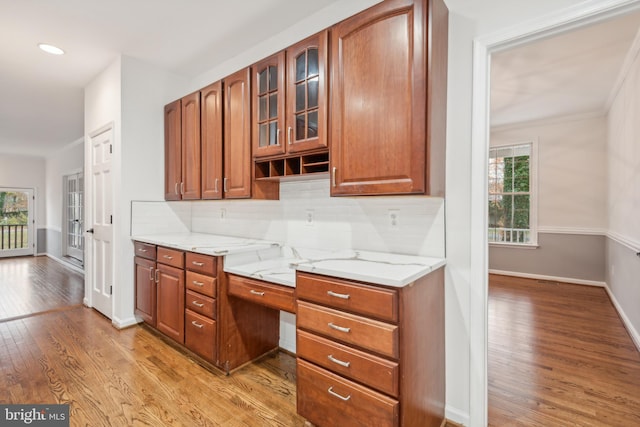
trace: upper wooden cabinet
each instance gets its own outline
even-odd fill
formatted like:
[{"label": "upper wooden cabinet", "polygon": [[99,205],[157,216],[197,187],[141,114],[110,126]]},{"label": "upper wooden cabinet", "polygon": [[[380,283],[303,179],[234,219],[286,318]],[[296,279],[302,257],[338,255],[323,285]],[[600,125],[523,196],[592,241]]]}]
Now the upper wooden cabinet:
[{"label": "upper wooden cabinet", "polygon": [[250,68],[245,68],[231,75],[224,79],[224,170],[223,187],[225,198],[251,198],[251,155],[250,90]]},{"label": "upper wooden cabinet", "polygon": [[196,92],[165,106],[165,200],[192,200],[201,198],[201,175],[200,170],[201,166],[200,125],[200,93]]},{"label": "upper wooden cabinet", "polygon": [[253,156],[257,158],[327,148],[326,127],[327,93],[326,74],[328,34],[325,30],[253,65],[252,69],[253,151]]},{"label": "upper wooden cabinet", "polygon": [[223,194],[223,99],[222,82],[219,81],[208,86],[200,91],[201,105],[201,150],[202,166],[201,171],[202,195],[202,199],[221,199]]},{"label": "upper wooden cabinet", "polygon": [[442,0],[386,0],[334,26],[331,35],[331,137],[330,141],[331,195],[422,194],[444,196],[444,165],[446,118],[446,88],[448,12]]}]

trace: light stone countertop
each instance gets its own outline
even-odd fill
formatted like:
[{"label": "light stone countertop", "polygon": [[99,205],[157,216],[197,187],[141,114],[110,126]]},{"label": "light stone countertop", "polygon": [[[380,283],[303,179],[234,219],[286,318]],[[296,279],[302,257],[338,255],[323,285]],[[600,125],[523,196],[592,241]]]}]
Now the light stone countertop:
[{"label": "light stone countertop", "polygon": [[403,287],[446,264],[446,259],[356,250],[328,250],[286,247],[276,242],[199,233],[177,233],[140,236],[131,236],[133,240],[205,254],[217,256],[225,256],[224,270],[229,273],[295,288],[295,270],[393,287]]}]

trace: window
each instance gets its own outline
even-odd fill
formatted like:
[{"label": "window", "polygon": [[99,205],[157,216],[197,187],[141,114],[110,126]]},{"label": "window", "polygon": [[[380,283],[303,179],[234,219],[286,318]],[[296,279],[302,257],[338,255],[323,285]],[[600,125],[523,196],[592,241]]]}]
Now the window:
[{"label": "window", "polygon": [[523,244],[530,245],[536,244],[536,239],[533,215],[534,199],[532,189],[533,162],[532,151],[532,143],[489,148],[489,243]]}]

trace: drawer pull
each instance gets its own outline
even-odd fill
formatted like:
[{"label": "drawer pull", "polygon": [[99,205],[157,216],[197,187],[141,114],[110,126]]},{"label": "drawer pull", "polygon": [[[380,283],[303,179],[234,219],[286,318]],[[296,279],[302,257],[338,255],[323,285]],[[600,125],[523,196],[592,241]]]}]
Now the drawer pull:
[{"label": "drawer pull", "polygon": [[173,260],[173,257],[168,255],[164,255],[163,258],[171,260],[172,258]]},{"label": "drawer pull", "polygon": [[150,281],[154,281],[154,269],[155,271],[154,267],[150,267],[149,272],[149,277]]},{"label": "drawer pull", "polygon": [[195,300],[191,302],[193,303],[192,304],[196,306],[201,308],[205,306],[204,305],[203,303],[197,303],[199,302]]},{"label": "drawer pull", "polygon": [[200,267],[204,266],[204,263],[195,261],[192,261],[192,264]]},{"label": "drawer pull", "polygon": [[147,249],[142,248],[138,248],[139,253],[140,252],[142,252],[146,253],[147,251]]},{"label": "drawer pull", "polygon": [[344,401],[348,401],[351,397],[351,395],[349,395],[345,397],[333,391],[333,387],[329,387],[328,392],[330,394]]},{"label": "drawer pull", "polygon": [[191,323],[198,328],[202,328],[205,326],[202,324],[200,324],[195,321],[192,321]]},{"label": "drawer pull", "polygon": [[251,294],[260,296],[264,296],[265,292],[256,291],[252,289],[250,291]]},{"label": "drawer pull", "polygon": [[197,286],[202,287],[204,286],[204,282],[201,282],[193,280],[192,283],[193,284]]},{"label": "drawer pull", "polygon": [[345,362],[335,358],[331,355],[328,355],[328,358],[330,361],[347,368],[349,368],[350,364],[350,362]]},{"label": "drawer pull", "polygon": [[346,327],[342,327],[334,324],[331,322],[329,322],[328,325],[331,328],[338,331],[348,333],[350,332],[350,328]]},{"label": "drawer pull", "polygon": [[344,294],[336,293],[330,290],[326,293],[330,296],[343,299],[349,299],[350,297],[350,295],[348,294]]}]

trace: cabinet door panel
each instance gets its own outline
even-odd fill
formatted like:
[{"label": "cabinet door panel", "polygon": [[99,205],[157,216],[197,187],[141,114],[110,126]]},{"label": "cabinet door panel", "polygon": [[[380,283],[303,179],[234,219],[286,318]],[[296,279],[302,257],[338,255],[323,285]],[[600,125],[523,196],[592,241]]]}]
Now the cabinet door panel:
[{"label": "cabinet door panel", "polygon": [[222,199],[223,190],[223,185],[222,181],[223,177],[222,163],[223,149],[223,128],[222,124],[223,120],[222,105],[222,82],[218,81],[201,90],[201,147],[202,199]]},{"label": "cabinet door panel", "polygon": [[180,269],[161,264],[158,264],[157,303],[157,329],[169,337],[180,343],[184,344],[184,300],[185,296],[184,277],[184,271]]},{"label": "cabinet door panel", "polygon": [[135,267],[135,313],[143,319],[148,324],[155,327],[156,323],[156,295],[155,272],[156,263],[154,261],[136,256],[134,259]]},{"label": "cabinet door panel", "polygon": [[181,195],[183,200],[189,200],[200,199],[201,195],[201,156],[200,111],[200,93],[196,92],[182,98],[182,168]]},{"label": "cabinet door panel", "polygon": [[250,91],[249,87],[250,77],[250,69],[246,68],[235,73],[224,79],[225,91],[224,128],[224,180],[223,184],[225,198],[251,198],[251,158]]},{"label": "cabinet door panel", "polygon": [[426,68],[424,35],[426,22],[423,0],[393,0],[384,2],[335,26],[332,32],[332,54],[331,157],[332,172],[335,179],[331,187],[332,195],[363,194],[421,193],[425,191],[426,133]]},{"label": "cabinet door panel", "polygon": [[165,141],[165,200],[180,200],[180,189],[182,161],[181,142],[181,119],[182,113],[181,104],[181,100],[177,100],[165,106],[164,111]]},{"label": "cabinet door panel", "polygon": [[327,111],[328,95],[327,91],[328,37],[328,31],[325,30],[298,43],[287,49],[287,124],[286,135],[288,152],[292,153],[316,149],[322,149],[327,147]]},{"label": "cabinet door panel", "polygon": [[282,51],[253,65],[252,70],[253,106],[253,127],[252,132],[253,144],[253,156],[258,157],[281,154],[285,153],[285,142],[282,136],[285,122],[285,52]]}]

